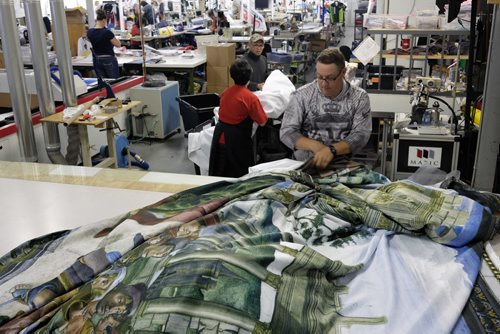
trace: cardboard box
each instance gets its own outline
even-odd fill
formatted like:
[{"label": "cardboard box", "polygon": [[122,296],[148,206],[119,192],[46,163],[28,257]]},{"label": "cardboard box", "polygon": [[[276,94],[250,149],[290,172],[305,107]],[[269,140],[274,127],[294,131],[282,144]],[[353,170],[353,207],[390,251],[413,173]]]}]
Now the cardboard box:
[{"label": "cardboard box", "polygon": [[229,67],[223,67],[207,66],[207,84],[227,87],[229,84],[230,78]]},{"label": "cardboard box", "polygon": [[207,66],[224,67],[229,67],[234,63],[235,59],[235,43],[220,43],[216,45],[207,45],[206,48],[207,62]]},{"label": "cardboard box", "polygon": [[323,51],[326,47],[326,40],[322,39],[313,39],[315,40],[310,40],[310,50],[314,52],[319,52]]},{"label": "cardboard box", "polygon": [[[79,8],[74,8],[72,9],[66,9],[65,11],[68,30],[69,46],[71,50],[71,54],[73,57],[77,56],[78,46],[78,39],[83,36],[86,32],[85,23],[85,18],[86,10]],[[56,50],[57,46],[54,39],[54,50]],[[52,25],[52,31],[54,31],[54,25]]]},{"label": "cardboard box", "polygon": [[76,7],[78,8],[73,8],[65,9],[66,18],[68,24],[81,24],[81,23],[85,24],[85,20],[86,10],[80,7]]},{"label": "cardboard box", "polygon": [[[11,96],[10,93],[0,93],[0,107],[7,108],[12,108]],[[38,103],[38,99],[37,95],[30,94],[29,97],[28,101],[30,105],[28,106],[32,109],[34,109],[38,108],[39,104]]]},{"label": "cardboard box", "polygon": [[207,85],[207,93],[216,93],[221,94],[227,87],[212,85]]}]

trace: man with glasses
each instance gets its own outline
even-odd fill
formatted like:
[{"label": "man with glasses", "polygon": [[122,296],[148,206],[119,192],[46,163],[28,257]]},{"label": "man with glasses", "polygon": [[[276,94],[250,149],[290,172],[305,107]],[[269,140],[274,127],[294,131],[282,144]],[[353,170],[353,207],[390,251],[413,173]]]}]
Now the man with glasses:
[{"label": "man with glasses", "polygon": [[250,65],[253,69],[248,88],[253,91],[261,90],[263,86],[267,76],[267,58],[262,55],[264,48],[264,39],[262,35],[258,34],[253,34],[250,38],[248,45],[249,50],[243,57]]},{"label": "man with glasses", "polygon": [[319,169],[325,169],[335,156],[352,154],[363,148],[369,140],[372,128],[370,105],[368,94],[360,88],[351,85],[343,78],[346,72],[344,56],[337,49],[329,48],[322,51],[316,59],[316,79],[312,82],[303,86],[293,93],[284,115],[280,132],[280,139],[285,145],[294,150],[294,158],[304,161],[312,158],[312,164]]}]

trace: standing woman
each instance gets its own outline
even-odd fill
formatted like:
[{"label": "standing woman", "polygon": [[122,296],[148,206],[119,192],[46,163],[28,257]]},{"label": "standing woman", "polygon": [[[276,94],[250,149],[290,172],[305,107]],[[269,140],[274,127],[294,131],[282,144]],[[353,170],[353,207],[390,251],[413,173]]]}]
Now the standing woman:
[{"label": "standing woman", "polygon": [[113,48],[115,47],[121,47],[121,43],[110,30],[106,28],[107,18],[105,11],[99,8],[96,12],[96,20],[95,27],[88,30],[87,37],[91,41],[93,52],[93,58],[94,68],[98,77],[105,78],[120,78],[120,72],[118,64]]}]

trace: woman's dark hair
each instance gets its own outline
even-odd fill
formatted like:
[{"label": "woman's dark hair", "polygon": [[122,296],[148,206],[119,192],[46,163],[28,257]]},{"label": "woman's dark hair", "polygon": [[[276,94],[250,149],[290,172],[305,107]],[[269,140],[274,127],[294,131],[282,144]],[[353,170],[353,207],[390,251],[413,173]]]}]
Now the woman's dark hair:
[{"label": "woman's dark hair", "polygon": [[102,9],[97,9],[96,12],[96,20],[98,21],[107,19],[107,17],[106,12]]},{"label": "woman's dark hair", "polygon": [[248,62],[246,60],[242,59],[238,59],[231,65],[230,70],[230,75],[233,80],[234,80],[235,84],[243,86],[247,84],[249,82],[252,72],[252,68]]},{"label": "woman's dark hair", "polygon": [[321,51],[316,60],[317,63],[326,64],[334,64],[341,70],[345,68],[345,61],[344,57],[341,52],[337,49],[332,48],[328,48]]}]

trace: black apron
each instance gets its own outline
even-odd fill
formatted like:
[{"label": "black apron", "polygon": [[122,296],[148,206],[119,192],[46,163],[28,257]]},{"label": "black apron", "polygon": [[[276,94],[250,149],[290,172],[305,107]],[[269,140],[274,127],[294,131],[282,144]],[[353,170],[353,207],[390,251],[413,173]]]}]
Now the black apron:
[{"label": "black apron", "polygon": [[[215,127],[214,134],[212,141],[210,153],[209,174],[211,176],[240,177],[248,173],[248,167],[255,165],[254,158],[254,154],[252,136],[252,130],[253,120],[248,117],[239,124],[232,125],[219,121]],[[224,132],[225,144],[219,144],[219,137]]]}]

